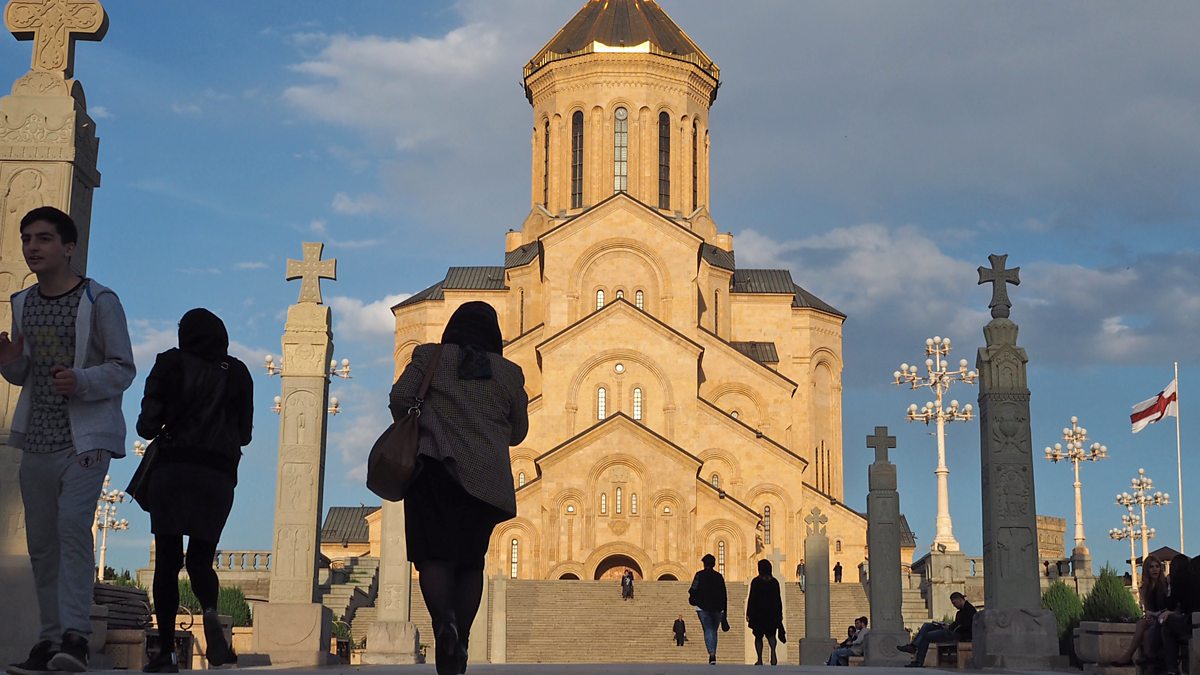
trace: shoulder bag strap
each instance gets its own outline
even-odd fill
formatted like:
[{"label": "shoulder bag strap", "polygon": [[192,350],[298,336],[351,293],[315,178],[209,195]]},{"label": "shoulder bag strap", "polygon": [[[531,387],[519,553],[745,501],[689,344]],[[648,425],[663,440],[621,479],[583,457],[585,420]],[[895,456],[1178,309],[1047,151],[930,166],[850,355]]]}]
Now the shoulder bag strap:
[{"label": "shoulder bag strap", "polygon": [[421,411],[421,407],[424,401],[440,361],[440,357],[444,348],[444,344],[438,344],[427,368],[413,404],[408,410],[409,413],[415,413],[419,416]]}]

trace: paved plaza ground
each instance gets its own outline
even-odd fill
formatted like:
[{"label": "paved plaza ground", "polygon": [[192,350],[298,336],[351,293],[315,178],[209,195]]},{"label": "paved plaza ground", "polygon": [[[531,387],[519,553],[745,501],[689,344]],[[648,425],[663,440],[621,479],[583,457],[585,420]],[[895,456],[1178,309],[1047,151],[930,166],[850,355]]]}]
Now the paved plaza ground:
[{"label": "paved plaza ground", "polygon": [[[687,665],[673,664],[512,664],[501,665],[482,664],[470,666],[467,672],[472,675],[697,675],[709,673],[718,674],[769,675],[848,672],[845,668],[781,665],[775,667],[734,664],[710,666],[706,664]],[[335,666],[319,669],[294,669],[267,667],[239,670],[272,671],[285,672],[289,675],[384,675],[390,673],[431,675],[435,672],[432,664],[411,666]],[[856,671],[869,675],[913,675],[915,669],[893,668],[872,668]],[[1055,671],[1014,671],[1007,673],[1051,673]],[[940,673],[949,672],[933,668],[923,670]],[[127,673],[127,671],[111,671],[114,675]]]}]

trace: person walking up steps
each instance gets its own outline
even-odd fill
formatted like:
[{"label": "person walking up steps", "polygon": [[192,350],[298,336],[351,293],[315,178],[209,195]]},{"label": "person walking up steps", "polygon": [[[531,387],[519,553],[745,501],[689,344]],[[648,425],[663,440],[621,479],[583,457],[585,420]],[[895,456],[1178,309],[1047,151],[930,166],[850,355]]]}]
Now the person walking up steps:
[{"label": "person walking up steps", "polygon": [[521,367],[502,357],[503,339],[494,307],[478,301],[463,304],[451,316],[439,344],[420,345],[413,351],[412,360],[391,389],[390,410],[397,420],[414,404],[427,369],[435,369],[420,415],[420,437],[418,466],[404,500],[408,557],[419,571],[419,584],[432,619],[437,674],[452,675],[466,671],[469,633],[481,601],[486,553],[494,526],[517,515],[509,448],[523,441],[528,431],[528,401]]},{"label": "person walking up steps", "polygon": [[677,647],[682,647],[687,640],[686,631],[686,625],[683,619],[683,615],[679,614],[673,625],[673,631],[674,637]]},{"label": "person walking up steps", "polygon": [[125,456],[125,433],[121,396],[134,380],[135,369],[125,314],[116,293],[91,279],[81,277],[70,267],[79,232],[69,215],[54,207],[41,207],[28,212],[19,223],[23,256],[38,283],[12,296],[12,333],[0,333],[0,373],[8,382],[22,387],[14,413],[9,444],[23,451],[19,477],[25,513],[26,536],[36,588],[40,620],[40,638],[25,661],[8,669],[20,675],[50,671],[82,672],[88,668],[88,645],[95,567],[91,528],[99,495],[112,458]]},{"label": "person walking up steps", "polygon": [[185,562],[183,537],[189,537],[185,564],[194,592],[202,607],[207,659],[213,667],[237,662],[237,656],[225,640],[217,611],[219,582],[212,565],[218,543],[232,506],[242,448],[251,442],[253,413],[253,380],[244,363],[228,354],[229,338],[222,320],[204,308],[187,311],[179,323],[178,347],[159,354],[146,382],[137,429],[139,436],[156,441],[155,462],[147,480],[147,504],[157,552],[153,584],[153,595],[159,629],[159,651],[144,668],[144,672],[178,672],[174,649],[175,616],[179,601],[178,575]]},{"label": "person walking up steps", "polygon": [[766,637],[770,650],[770,665],[777,665],[777,635],[783,640],[782,596],[779,581],[772,576],[772,563],[767,560],[758,560],[758,575],[751,582],[747,604],[747,623],[753,634],[755,652],[757,660],[755,665],[763,665],[762,653],[763,647],[763,638]]},{"label": "person walking up steps", "polygon": [[726,617],[727,603],[727,592],[723,576],[715,570],[716,558],[711,554],[705,554],[702,558],[703,569],[697,572],[689,589],[689,604],[695,606],[703,632],[705,644],[709,655],[709,664],[715,664],[717,659],[717,629],[727,632],[730,628]]}]

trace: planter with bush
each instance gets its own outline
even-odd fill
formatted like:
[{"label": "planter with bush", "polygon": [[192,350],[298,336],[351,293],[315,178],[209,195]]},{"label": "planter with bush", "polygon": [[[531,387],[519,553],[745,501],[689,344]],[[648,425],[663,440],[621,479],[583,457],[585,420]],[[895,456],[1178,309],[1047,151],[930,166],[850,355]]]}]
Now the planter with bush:
[{"label": "planter with bush", "polygon": [[1136,624],[1142,613],[1137,602],[1122,580],[1111,567],[1105,566],[1091,591],[1083,601],[1083,610],[1079,626],[1074,632],[1075,652],[1082,663],[1110,664],[1121,658],[1132,639]]}]

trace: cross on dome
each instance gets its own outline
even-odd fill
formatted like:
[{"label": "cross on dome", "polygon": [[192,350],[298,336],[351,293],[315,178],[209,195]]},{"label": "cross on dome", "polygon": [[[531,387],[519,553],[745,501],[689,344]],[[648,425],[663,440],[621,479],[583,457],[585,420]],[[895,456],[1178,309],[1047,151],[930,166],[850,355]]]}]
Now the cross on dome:
[{"label": "cross on dome", "polygon": [[888,449],[896,447],[896,437],[888,435],[888,428],[885,426],[876,426],[874,436],[867,436],[867,446],[875,449],[876,454],[875,458],[876,462],[889,462]]},{"label": "cross on dome", "polygon": [[978,267],[979,280],[977,285],[992,283],[992,299],[989,306],[993,318],[1008,318],[1012,304],[1007,294],[1007,284],[1019,285],[1019,268],[1006,269],[1007,254],[990,254],[989,259],[992,266],[990,269],[982,266]]},{"label": "cross on dome", "polygon": [[68,79],[73,75],[74,55],[74,44],[76,40],[100,41],[105,36],[108,26],[107,14],[98,0],[10,0],[5,11],[5,24],[18,40],[33,40],[34,46],[31,69],[35,71],[60,73]]},{"label": "cross on dome", "polygon": [[302,244],[304,256],[302,260],[289,259],[287,262],[286,281],[300,279],[302,283],[298,303],[322,304],[320,284],[321,279],[336,280],[336,259],[320,260],[324,243],[306,243]]}]

